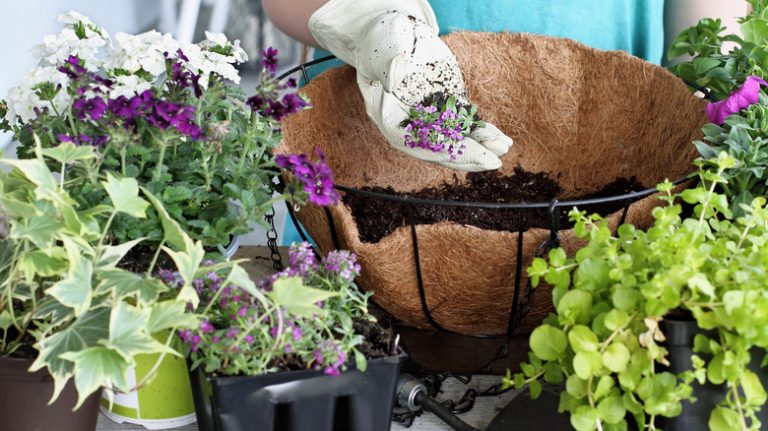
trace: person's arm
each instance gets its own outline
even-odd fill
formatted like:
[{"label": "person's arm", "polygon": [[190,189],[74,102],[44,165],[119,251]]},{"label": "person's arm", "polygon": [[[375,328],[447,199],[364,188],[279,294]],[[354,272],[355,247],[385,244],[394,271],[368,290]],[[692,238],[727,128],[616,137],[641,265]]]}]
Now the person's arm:
[{"label": "person's arm", "polygon": [[326,0],[261,0],[266,14],[278,29],[289,36],[307,45],[317,47],[318,45],[308,28],[308,22],[311,15],[324,4],[328,1]]},{"label": "person's arm", "polygon": [[713,18],[720,18],[726,29],[726,33],[734,33],[739,34],[739,26],[738,19],[747,14],[749,5],[746,0],[666,0],[664,16],[665,23],[665,48],[669,46],[682,31],[694,25],[701,19],[706,17]]}]

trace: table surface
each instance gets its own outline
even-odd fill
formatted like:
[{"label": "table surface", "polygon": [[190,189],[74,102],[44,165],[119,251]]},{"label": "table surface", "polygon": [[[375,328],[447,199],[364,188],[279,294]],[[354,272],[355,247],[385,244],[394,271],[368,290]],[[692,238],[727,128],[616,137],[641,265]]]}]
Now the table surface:
[{"label": "table surface", "polygon": [[[499,410],[519,394],[515,391],[510,391],[499,396],[477,398],[474,407],[468,412],[458,416],[470,425],[483,430],[491,421]],[[269,257],[269,250],[265,247],[246,246],[240,248],[234,257],[247,260],[241,264],[256,281],[274,273]],[[467,385],[463,384],[456,379],[450,378],[443,383],[442,393],[438,396],[438,400],[459,400],[464,394],[467,389],[474,389],[480,392],[499,382],[500,376],[476,375]],[[429,431],[452,430],[435,416],[429,413],[425,413],[415,419],[412,428],[406,428],[398,423],[393,423],[391,429],[396,430]],[[118,424],[100,414],[97,426],[97,431],[141,431],[145,429],[141,426],[126,424]],[[194,424],[174,429],[180,431],[198,431],[197,425]],[[281,248],[282,254],[286,256],[285,249]]]}]

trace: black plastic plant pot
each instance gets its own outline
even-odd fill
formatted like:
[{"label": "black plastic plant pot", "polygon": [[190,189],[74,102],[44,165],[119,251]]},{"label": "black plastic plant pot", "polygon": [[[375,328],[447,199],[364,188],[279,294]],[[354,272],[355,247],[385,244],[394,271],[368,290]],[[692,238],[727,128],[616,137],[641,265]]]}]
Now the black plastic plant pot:
[{"label": "black plastic plant pot", "polygon": [[338,376],[331,376],[315,370],[290,371],[251,377],[216,377],[208,375],[199,367],[190,373],[199,431],[244,431],[248,430],[281,431],[339,431],[343,430],[370,431],[389,430],[399,370],[399,358],[394,356],[369,361],[366,372],[350,369]]},{"label": "black plastic plant pot", "polygon": [[0,361],[0,430],[29,431],[93,431],[96,427],[100,397],[98,392],[89,397],[77,411],[72,411],[78,398],[73,382],[69,381],[58,398],[51,406],[47,404],[54,391],[53,379],[49,373],[43,370],[32,373],[27,371],[32,363],[32,360],[2,357]]},{"label": "black plastic plant pot", "polygon": [[[694,403],[684,402],[682,414],[674,418],[657,418],[657,425],[667,431],[688,431],[696,429],[708,429],[708,423],[711,411],[726,396],[727,388],[723,385],[717,385],[707,382],[703,385],[693,382],[693,396],[698,400]],[[666,346],[669,352],[668,358],[670,362],[669,372],[680,373],[692,369],[691,357],[693,353],[693,342],[696,334],[706,333],[699,328],[694,320],[676,320],[667,318],[662,323],[662,330],[666,337]],[[747,365],[749,369],[758,375],[764,387],[768,388],[768,374],[765,369],[760,366],[765,353],[762,349],[754,348],[750,351],[752,361]],[[768,430],[768,408],[764,407],[756,414],[762,425],[761,430]]]}]

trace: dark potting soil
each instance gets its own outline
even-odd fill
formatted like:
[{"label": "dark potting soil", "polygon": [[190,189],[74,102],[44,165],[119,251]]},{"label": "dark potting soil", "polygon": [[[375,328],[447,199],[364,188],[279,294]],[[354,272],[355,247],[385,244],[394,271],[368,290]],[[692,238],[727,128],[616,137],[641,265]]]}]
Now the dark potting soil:
[{"label": "dark potting soil", "polygon": [[[469,173],[465,184],[459,184],[456,176],[453,183],[409,193],[398,192],[390,187],[363,187],[362,190],[404,197],[447,201],[501,203],[548,202],[554,199],[563,189],[544,172],[530,173],[518,165],[511,176],[503,176],[497,171]],[[431,224],[446,221],[492,230],[516,232],[520,230],[520,214],[525,216],[523,230],[533,227],[550,229],[551,221],[547,209],[533,210],[488,209],[429,205],[413,205],[413,215],[415,224]],[[363,242],[376,243],[396,229],[408,225],[406,207],[400,203],[347,193],[342,200],[349,207],[356,222]],[[634,176],[630,178],[619,178],[596,192],[583,195],[577,199],[587,199],[613,196],[646,189]],[[618,201],[581,208],[591,213],[608,215],[624,207],[624,202]],[[559,229],[565,229],[572,227],[567,215],[571,208],[563,208],[559,213]]]}]

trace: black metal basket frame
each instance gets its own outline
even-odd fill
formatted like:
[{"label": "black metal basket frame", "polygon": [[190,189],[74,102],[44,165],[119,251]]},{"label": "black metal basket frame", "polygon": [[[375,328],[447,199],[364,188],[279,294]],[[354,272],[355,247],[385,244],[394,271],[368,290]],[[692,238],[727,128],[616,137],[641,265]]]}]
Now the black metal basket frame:
[{"label": "black metal basket frame", "polygon": [[[526,212],[547,209],[550,222],[548,239],[538,246],[536,256],[541,256],[547,253],[549,249],[559,247],[559,233],[560,211],[574,207],[585,208],[595,205],[619,202],[624,203],[618,225],[624,224],[630,207],[633,203],[659,192],[655,187],[607,197],[558,201],[557,199],[546,202],[497,203],[485,202],[470,202],[435,200],[398,196],[358,189],[337,184],[334,188],[341,192],[368,198],[390,201],[400,203],[405,209],[406,220],[411,236],[418,290],[422,311],[427,321],[438,331],[467,336],[445,328],[436,321],[432,315],[427,300],[421,266],[418,237],[414,215],[414,206],[442,206],[472,208],[509,210],[518,217],[517,255],[515,265],[515,275],[512,305],[509,316],[506,334],[494,336],[468,335],[477,338],[493,338],[506,337],[507,342],[521,331],[518,324],[530,309],[528,303],[532,288],[529,281],[521,302],[520,297],[524,255],[522,251],[524,234],[529,228],[526,221]],[[278,79],[284,79],[300,71],[305,83],[309,81],[308,68],[335,59],[335,56],[327,56],[297,66],[283,73]],[[333,215],[328,207],[323,207],[334,248],[341,249]],[[302,240],[310,242],[290,204],[286,203],[289,215]],[[673,181],[676,186],[692,180],[692,175]],[[486,367],[505,355],[506,351],[502,349]]]}]

